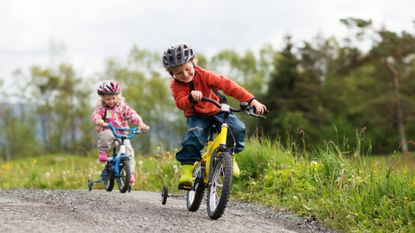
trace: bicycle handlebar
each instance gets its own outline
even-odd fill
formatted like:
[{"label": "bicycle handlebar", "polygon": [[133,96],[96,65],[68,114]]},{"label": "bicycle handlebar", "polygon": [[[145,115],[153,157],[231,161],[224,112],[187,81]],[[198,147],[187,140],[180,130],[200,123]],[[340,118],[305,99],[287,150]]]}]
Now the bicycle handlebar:
[{"label": "bicycle handlebar", "polygon": [[[251,116],[258,117],[266,119],[266,117],[262,115],[254,113],[256,112],[256,110],[254,106],[250,106],[247,102],[241,102],[240,105],[240,109],[235,109],[226,104],[228,106],[229,106],[229,112],[243,112]],[[209,102],[215,105],[219,108],[223,110],[222,104],[210,98],[206,97],[202,97],[202,101]],[[268,113],[268,109],[265,113],[266,114]]]},{"label": "bicycle handlebar", "polygon": [[[137,127],[131,128],[116,128],[110,123],[107,124],[108,128],[110,128],[116,138],[120,138],[129,139],[133,138],[135,134],[139,134],[144,132]],[[127,135],[121,135],[116,132],[118,131],[127,131],[130,133]]]}]

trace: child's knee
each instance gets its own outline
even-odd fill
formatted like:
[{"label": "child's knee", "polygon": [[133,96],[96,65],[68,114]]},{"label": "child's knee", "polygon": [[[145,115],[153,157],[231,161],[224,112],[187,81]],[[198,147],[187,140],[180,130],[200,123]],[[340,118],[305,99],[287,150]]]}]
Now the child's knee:
[{"label": "child's knee", "polygon": [[110,144],[114,141],[114,137],[111,131],[107,130],[103,130],[105,131],[100,132],[99,137],[99,141],[106,144]]},{"label": "child's knee", "polygon": [[135,155],[133,150],[132,152],[130,151],[126,151],[127,156],[131,159],[135,159]]},{"label": "child's knee", "polygon": [[245,135],[246,131],[246,128],[244,124],[243,124],[238,127],[237,128],[237,133]]},{"label": "child's knee", "polygon": [[197,147],[204,146],[205,136],[202,128],[198,127],[192,127],[194,128],[190,128],[186,133],[182,144],[184,145],[182,146],[195,146]]}]

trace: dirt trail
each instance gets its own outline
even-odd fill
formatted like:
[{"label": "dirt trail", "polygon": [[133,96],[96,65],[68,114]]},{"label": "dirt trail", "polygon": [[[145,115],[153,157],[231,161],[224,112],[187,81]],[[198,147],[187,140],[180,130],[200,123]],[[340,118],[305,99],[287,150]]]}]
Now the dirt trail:
[{"label": "dirt trail", "polygon": [[161,205],[159,193],[145,192],[134,192],[123,194],[114,191],[110,193],[100,190],[89,192],[85,190],[43,190],[20,189],[16,190],[0,190],[0,232],[87,232],[231,232],[334,232],[314,222],[310,222],[284,212],[275,212],[270,209],[246,203],[231,202],[220,220],[210,220],[206,212],[206,208],[203,203],[198,212],[191,212],[187,211],[184,197],[174,198],[169,198],[166,205]]}]

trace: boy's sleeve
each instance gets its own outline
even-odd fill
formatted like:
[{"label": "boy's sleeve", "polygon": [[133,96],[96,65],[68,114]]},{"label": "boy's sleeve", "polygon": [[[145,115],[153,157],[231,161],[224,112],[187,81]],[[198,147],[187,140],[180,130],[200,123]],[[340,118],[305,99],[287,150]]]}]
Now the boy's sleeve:
[{"label": "boy's sleeve", "polygon": [[172,95],[174,99],[175,103],[177,107],[178,108],[184,111],[191,110],[193,104],[190,99],[189,96],[190,93],[185,89],[182,89],[175,85],[173,80],[170,87],[171,89]]},{"label": "boy's sleeve", "polygon": [[225,94],[235,98],[241,102],[249,102],[253,100],[255,98],[253,94],[252,94],[232,80],[224,76],[218,75],[212,72],[208,72],[207,79],[208,85],[214,87],[215,89],[224,91]]},{"label": "boy's sleeve", "polygon": [[142,117],[133,109],[130,106],[126,105],[125,106],[125,112],[124,116],[126,120],[128,120],[130,123],[135,125],[138,126],[143,123]]}]

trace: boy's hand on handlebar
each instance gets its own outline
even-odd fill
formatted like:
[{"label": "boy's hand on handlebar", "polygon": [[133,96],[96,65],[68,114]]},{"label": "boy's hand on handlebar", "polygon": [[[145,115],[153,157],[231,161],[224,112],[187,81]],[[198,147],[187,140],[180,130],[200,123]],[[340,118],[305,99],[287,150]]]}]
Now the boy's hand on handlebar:
[{"label": "boy's hand on handlebar", "polygon": [[268,113],[268,111],[265,105],[261,103],[255,99],[253,99],[250,104],[251,106],[255,107],[256,111],[255,113],[258,114],[263,115],[267,113]]},{"label": "boy's hand on handlebar", "polygon": [[192,90],[194,91],[190,91],[192,92],[190,93],[193,99],[198,102],[199,101],[201,101],[203,96],[202,92],[200,91]]}]

